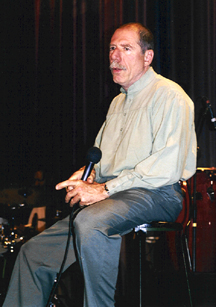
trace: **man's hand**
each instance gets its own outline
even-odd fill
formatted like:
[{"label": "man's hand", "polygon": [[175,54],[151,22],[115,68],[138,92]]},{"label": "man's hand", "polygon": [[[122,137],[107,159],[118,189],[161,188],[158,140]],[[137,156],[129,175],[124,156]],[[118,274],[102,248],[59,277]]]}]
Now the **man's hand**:
[{"label": "man's hand", "polygon": [[70,204],[71,208],[75,203],[78,203],[78,201],[81,206],[87,206],[104,199],[109,197],[107,192],[104,187],[105,183],[101,184],[95,182],[91,182],[93,178],[91,177],[87,178],[90,179],[84,182],[83,180],[70,179],[75,177],[73,177],[73,174],[69,179],[63,182],[59,183],[56,187],[57,191],[63,188],[66,188],[67,193],[65,198],[65,202]]},{"label": "man's hand", "polygon": [[[67,183],[70,179],[71,181],[73,180],[81,180],[85,167],[85,166],[81,168],[72,174],[72,175],[67,181]],[[92,170],[91,173],[87,179],[88,184],[89,183],[93,183],[95,178],[95,170]],[[72,190],[74,188],[69,184],[72,182],[69,182],[67,186],[64,186],[66,190],[66,192],[68,192]],[[62,187],[59,188],[59,184],[57,184],[56,187],[57,191],[58,189],[62,189]]]},{"label": "man's hand", "polygon": [[[85,167],[84,165],[83,167],[78,170],[79,171],[74,172],[70,178],[68,179],[71,180],[80,180],[82,177]],[[87,182],[92,183],[94,182],[95,176],[95,171],[94,168],[91,172],[91,173],[87,179]]]}]

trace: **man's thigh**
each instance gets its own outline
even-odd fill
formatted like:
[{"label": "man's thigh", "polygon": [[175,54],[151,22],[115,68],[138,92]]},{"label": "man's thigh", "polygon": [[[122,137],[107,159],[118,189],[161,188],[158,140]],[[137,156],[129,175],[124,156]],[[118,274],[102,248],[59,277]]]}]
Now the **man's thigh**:
[{"label": "man's thigh", "polygon": [[87,231],[90,229],[97,229],[109,235],[113,235],[117,234],[124,235],[138,225],[145,223],[162,220],[171,222],[176,220],[182,208],[182,198],[181,189],[177,182],[177,184],[152,190],[142,189],[144,188],[131,189],[120,192],[117,193],[104,200],[87,207],[79,213],[76,219],[76,223],[82,225],[83,230]]}]

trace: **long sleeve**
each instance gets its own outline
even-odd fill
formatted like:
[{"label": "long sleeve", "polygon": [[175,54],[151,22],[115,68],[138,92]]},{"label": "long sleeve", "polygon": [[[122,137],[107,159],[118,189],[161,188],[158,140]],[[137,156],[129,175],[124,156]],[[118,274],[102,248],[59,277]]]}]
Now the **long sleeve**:
[{"label": "long sleeve", "polygon": [[102,149],[102,159],[100,163],[96,168],[97,180],[102,181],[106,181],[111,194],[130,188],[141,187],[151,189],[166,185],[172,184],[180,180],[185,180],[192,176],[196,169],[196,138],[194,128],[194,109],[192,101],[178,85],[164,78],[163,77],[149,79],[151,80],[145,88],[137,94],[131,96],[130,94],[126,96],[122,94],[115,98],[109,110],[106,121],[102,127],[96,139],[96,145]]}]

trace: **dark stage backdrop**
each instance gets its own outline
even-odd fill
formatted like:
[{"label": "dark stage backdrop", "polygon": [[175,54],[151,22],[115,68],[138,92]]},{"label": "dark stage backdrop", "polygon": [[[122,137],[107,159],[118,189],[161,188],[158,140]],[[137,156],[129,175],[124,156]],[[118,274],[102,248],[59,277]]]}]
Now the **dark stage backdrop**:
[{"label": "dark stage backdrop", "polygon": [[1,130],[0,171],[1,184],[9,183],[23,183],[31,181],[35,169],[43,168],[54,183],[67,178],[70,174],[84,163],[86,151],[93,143],[97,132],[104,120],[107,109],[113,97],[119,93],[119,87],[112,82],[108,61],[109,41],[112,33],[120,24],[134,21],[141,22],[151,29],[155,36],[156,43],[155,58],[153,66],[157,72],[179,83],[194,101],[196,110],[196,127],[201,131],[199,140],[200,154],[197,166],[216,167],[216,146],[215,141],[216,133],[210,126],[209,114],[202,120],[205,109],[205,102],[208,98],[216,115],[215,79],[216,57],[216,1],[210,0],[111,0],[1,0],[0,17],[1,23],[0,36],[1,115],[0,119]]}]

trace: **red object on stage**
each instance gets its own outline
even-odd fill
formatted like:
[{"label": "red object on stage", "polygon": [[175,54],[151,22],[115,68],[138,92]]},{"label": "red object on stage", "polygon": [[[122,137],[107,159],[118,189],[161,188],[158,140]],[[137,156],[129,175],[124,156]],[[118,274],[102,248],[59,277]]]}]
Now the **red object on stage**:
[{"label": "red object on stage", "polygon": [[[189,247],[192,255],[192,247],[193,227],[196,227],[196,262],[195,271],[200,272],[216,272],[216,194],[216,168],[198,168],[196,175],[196,202],[197,212],[195,224],[193,220],[189,228]],[[193,184],[194,177],[192,179],[192,188]]]},{"label": "red object on stage", "polygon": [[[190,257],[192,262],[192,266],[194,269],[193,260],[195,251],[195,272],[216,272],[216,194],[216,168],[212,167],[213,168],[198,168],[196,174],[187,182],[182,182],[181,186],[184,194],[183,208],[176,222],[182,223],[185,233],[187,234]],[[175,254],[175,233],[167,233],[167,239],[170,255],[173,261],[175,267],[178,267],[178,263]],[[193,220],[194,215],[193,198],[194,183],[195,177],[196,175],[196,221]],[[194,249],[193,240],[194,236],[193,227],[195,227],[195,247]],[[191,202],[190,201],[190,196],[192,197]]]}]

